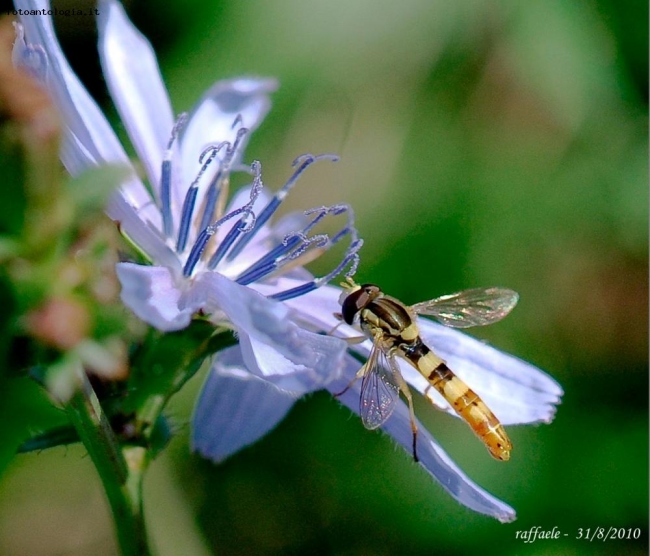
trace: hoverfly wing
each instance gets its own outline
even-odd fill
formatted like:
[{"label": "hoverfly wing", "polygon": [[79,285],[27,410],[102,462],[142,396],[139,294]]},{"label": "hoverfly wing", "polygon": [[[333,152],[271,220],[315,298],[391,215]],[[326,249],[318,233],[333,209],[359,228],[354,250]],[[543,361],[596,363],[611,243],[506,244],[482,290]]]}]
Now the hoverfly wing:
[{"label": "hoverfly wing", "polygon": [[391,415],[399,398],[399,387],[396,382],[386,355],[379,346],[374,345],[366,363],[361,385],[360,402],[360,416],[365,427],[370,430],[380,427]]},{"label": "hoverfly wing", "polygon": [[413,305],[411,309],[419,314],[432,316],[444,325],[455,328],[466,328],[490,324],[498,321],[505,317],[515,306],[519,297],[515,291],[504,288],[490,287],[492,288],[478,288],[465,290]]}]

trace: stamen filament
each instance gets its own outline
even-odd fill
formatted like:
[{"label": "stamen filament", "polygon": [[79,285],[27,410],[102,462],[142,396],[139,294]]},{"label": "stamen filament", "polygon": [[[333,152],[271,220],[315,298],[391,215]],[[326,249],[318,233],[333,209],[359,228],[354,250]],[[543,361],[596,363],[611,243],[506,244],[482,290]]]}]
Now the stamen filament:
[{"label": "stamen filament", "polygon": [[[190,186],[188,190],[183,204],[181,220],[176,248],[178,253],[182,253],[185,249],[189,235],[192,218],[198,192],[198,184],[201,178],[211,163],[212,163],[220,149],[224,146],[224,142],[219,145],[210,147],[202,152],[199,158],[199,162],[203,164],[196,177]],[[207,160],[203,162],[208,152],[211,152]]]},{"label": "stamen filament", "polygon": [[[233,226],[217,249],[217,252],[213,256],[208,263],[208,268],[213,269],[219,261],[214,262],[221,251],[225,252],[239,234],[246,234],[253,230],[256,224],[256,217],[253,211],[253,206],[263,187],[263,183],[261,179],[261,166],[259,161],[254,161],[251,166],[255,176],[251,189],[248,203],[241,207],[230,212],[210,226],[205,228],[206,233],[212,229],[211,236],[225,222],[238,215],[245,213],[234,226]],[[207,237],[201,246],[195,244],[184,269],[184,275],[189,276],[193,270],[204,250],[207,243]],[[204,240],[202,231],[198,239]],[[200,251],[197,256],[195,252],[200,246]],[[190,258],[192,258],[192,264],[190,264]]]},{"label": "stamen filament", "polygon": [[[242,213],[247,213],[240,219],[239,224],[235,226],[241,229],[244,234],[255,225],[255,216],[252,210],[252,204],[259,193],[259,189],[251,191],[251,201],[246,205],[229,213],[212,225],[208,227],[200,233],[191,251],[183,270],[184,276],[190,276],[199,260],[211,236],[215,234],[219,227],[228,220]],[[245,221],[250,217],[251,221],[249,224]]]},{"label": "stamen filament", "polygon": [[[205,229],[214,218],[217,201],[223,199],[222,192],[222,183],[229,179],[232,163],[242,140],[249,130],[243,127],[237,130],[236,136],[232,146],[227,140],[215,146],[209,146],[202,152],[199,161],[202,162],[207,153],[210,152],[212,160],[225,146],[226,151],[223,160],[221,160],[219,169],[207,189],[202,217],[198,227],[199,231]],[[233,123],[233,129],[239,123],[241,123],[241,115],[238,116]],[[217,218],[221,218],[221,210],[217,214]]]},{"label": "stamen filament", "polygon": [[297,237],[293,237],[287,244],[281,243],[274,248],[265,255],[259,259],[238,277],[236,281],[243,285],[247,285],[259,279],[277,268],[277,262],[282,255],[291,251],[300,241]]},{"label": "stamen filament", "polygon": [[[287,253],[282,256],[277,256],[273,259],[262,264],[259,263],[268,257],[264,257],[257,262],[255,266],[250,268],[241,275],[235,280],[242,285],[247,285],[260,279],[282,268],[283,272],[296,266],[295,261],[306,253],[311,246],[315,245],[318,250],[310,260],[317,258],[329,248],[329,239],[326,234],[322,234],[309,238],[305,236],[302,232],[292,232],[285,237],[281,245],[275,248],[276,252],[280,246]],[[298,246],[294,251],[290,250]]]},{"label": "stamen filament", "polygon": [[173,216],[171,206],[171,191],[173,146],[177,138],[180,131],[187,121],[187,113],[181,113],[174,124],[168,144],[163,158],[161,172],[161,186],[160,191],[161,211],[163,222],[163,230],[164,234],[167,238],[171,238],[173,234]]},{"label": "stamen filament", "polygon": [[359,263],[358,251],[363,246],[363,240],[357,238],[349,247],[346,255],[339,265],[335,269],[325,276],[313,280],[296,287],[269,296],[269,298],[281,301],[285,301],[303,295],[312,291],[332,280],[337,275],[342,272],[347,265],[352,262],[350,269],[345,274],[346,278],[351,278],[356,271]]},{"label": "stamen filament", "polygon": [[[327,238],[326,241],[321,240],[322,244],[317,246],[324,252],[337,243],[348,234],[353,233],[353,241],[357,240],[356,231],[353,226],[354,222],[354,213],[349,205],[342,204],[329,207],[323,206],[304,211],[306,215],[317,213],[316,217],[304,227],[302,231],[292,232],[286,236],[282,242],[246,269],[236,280],[240,284],[247,285],[258,280],[283,266],[287,260],[292,260],[302,255],[304,251],[308,248],[315,238]],[[309,240],[306,234],[310,231],[327,215],[338,215],[344,212],[348,213],[348,224],[330,240],[325,236],[316,236]],[[304,244],[292,253],[292,250],[300,243]]]},{"label": "stamen filament", "polygon": [[315,290],[321,286],[315,281],[311,281],[303,284],[297,287],[274,294],[268,297],[275,300],[280,301],[285,301],[293,298],[298,297]]},{"label": "stamen filament", "polygon": [[173,233],[173,217],[171,209],[171,173],[172,165],[171,158],[172,154],[171,151],[167,151],[162,163],[161,174],[161,209],[163,224],[163,231],[166,237],[170,238]]},{"label": "stamen filament", "polygon": [[205,203],[201,221],[199,225],[199,229],[205,229],[214,218],[214,213],[217,200],[221,188],[219,182],[221,181],[223,174],[222,170],[219,170],[209,186],[205,198]]},{"label": "stamen filament", "polygon": [[306,154],[296,158],[292,164],[292,167],[299,166],[283,187],[279,189],[266,206],[258,216],[258,228],[251,233],[241,238],[230,251],[227,257],[228,262],[234,260],[251,240],[256,232],[267,222],[296,183],[299,178],[305,170],[315,162],[321,160],[337,161],[339,158],[331,154],[323,154],[316,156],[310,154]]},{"label": "stamen filament", "polygon": [[[246,222],[244,218],[240,219],[239,223],[232,227],[215,252],[208,262],[208,268],[212,270],[218,265],[235,241],[243,234],[251,234],[256,228],[259,221],[259,216],[253,215],[253,222]],[[253,161],[251,167],[254,177],[249,202],[242,209],[248,207],[247,212],[252,215],[252,207],[260,192],[263,187],[263,183],[261,177],[261,164],[257,161]],[[243,211],[239,209],[235,213]]]},{"label": "stamen filament", "polygon": [[182,253],[185,249],[187,242],[192,215],[198,191],[197,186],[193,186],[188,189],[183,205],[180,225],[176,248],[178,253]]},{"label": "stamen filament", "polygon": [[199,233],[199,235],[191,250],[183,270],[183,276],[189,277],[199,260],[211,236],[215,233],[216,229],[209,227]]},{"label": "stamen filament", "polygon": [[219,244],[215,252],[208,262],[208,268],[213,269],[216,267],[231,246],[240,235],[242,230],[243,219],[240,219],[239,223],[233,226],[228,232],[223,240]]},{"label": "stamen filament", "polygon": [[277,261],[271,261],[265,265],[257,267],[248,271],[244,274],[234,280],[241,285],[248,285],[259,280],[264,277],[274,272],[278,267]]}]

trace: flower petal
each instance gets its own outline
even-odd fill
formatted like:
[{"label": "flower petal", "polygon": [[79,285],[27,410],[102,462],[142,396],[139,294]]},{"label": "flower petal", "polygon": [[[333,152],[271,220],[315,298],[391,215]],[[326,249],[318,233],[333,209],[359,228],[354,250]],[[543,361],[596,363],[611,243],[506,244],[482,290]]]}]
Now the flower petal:
[{"label": "flower petal", "polygon": [[[46,86],[63,117],[64,132],[61,156],[61,160],[71,175],[76,176],[88,168],[105,163],[119,163],[125,165],[131,165],[121,144],[101,111],[72,70],[65,57],[56,38],[50,15],[23,15],[20,19],[24,30],[28,48],[21,44],[21,36],[18,37],[16,58],[20,58],[20,52],[27,52],[36,48],[41,50],[46,59],[39,77]],[[150,204],[151,198],[145,187],[135,176],[123,184],[120,192],[130,204],[139,209],[140,218],[156,223],[158,211]],[[32,10],[50,10],[49,0],[16,0],[15,7],[28,13]]]},{"label": "flower petal", "polygon": [[340,373],[346,343],[339,339],[306,331],[291,321],[289,309],[281,303],[271,300],[249,288],[232,281],[216,272],[200,274],[188,294],[187,303],[197,306],[199,300],[205,312],[223,311],[238,330],[245,360],[251,371],[283,387],[298,392],[306,392],[322,386]]},{"label": "flower petal", "polygon": [[[327,285],[324,285],[302,296],[283,301],[295,314],[295,318],[315,331],[327,332],[341,322],[335,317],[335,313],[339,313],[341,309],[338,299],[342,289]],[[250,284],[253,288],[267,296],[283,291],[289,290],[302,284],[304,280],[295,279],[288,276],[281,276],[264,282]],[[336,335],[342,338],[362,335],[361,333],[347,326],[343,326],[336,330]]]},{"label": "flower petal", "polygon": [[295,396],[277,388],[267,381],[254,376],[246,369],[239,346],[233,346],[218,353],[201,391],[192,419],[192,449],[214,462],[220,462],[244,447],[255,442],[276,426],[287,414],[296,400]]},{"label": "flower petal", "polygon": [[[417,451],[420,465],[442,485],[458,502],[475,511],[495,518],[502,522],[509,522],[516,519],[516,513],[511,507],[494,497],[470,480],[455,464],[448,455],[435,441],[424,427],[418,422]],[[412,450],[412,434],[408,409],[405,403],[400,400],[391,416],[381,428],[401,445],[410,455]],[[349,384],[359,367],[359,363],[348,355],[345,377],[332,383],[328,388],[333,393],[339,393]],[[354,385],[337,398],[355,413],[359,411],[360,381],[356,381]]]},{"label": "flower petal", "polygon": [[[192,110],[188,121],[180,135],[183,175],[181,190],[175,190],[176,201],[181,203],[185,195],[185,191],[197,176],[201,167],[199,156],[209,145],[217,145],[225,141],[233,144],[240,126],[245,128],[250,132],[242,139],[232,164],[239,164],[250,133],[257,128],[270,109],[269,94],[277,88],[276,80],[251,77],[245,77],[216,82],[203,96]],[[199,194],[197,205],[201,205],[201,195],[216,173],[207,171],[199,183]],[[233,126],[239,115],[242,124]],[[223,149],[218,158],[223,159]]]},{"label": "flower petal", "polygon": [[161,77],[155,54],[149,42],[132,24],[121,5],[113,0],[102,0],[99,5],[98,27],[99,35],[99,53],[104,75],[112,97],[131,140],[140,159],[144,165],[152,187],[157,191],[160,185],[162,157],[170,137],[174,122],[170,101]]},{"label": "flower petal", "polygon": [[188,299],[177,285],[169,269],[165,267],[149,266],[144,266],[131,263],[117,263],[116,272],[122,286],[121,299],[140,319],[163,331],[180,330],[188,325],[194,312],[201,308],[200,299]]},{"label": "flower petal", "polygon": [[[29,45],[37,45],[43,48],[47,59],[45,70],[46,74],[39,77],[45,78],[46,84],[56,103],[63,114],[63,118],[70,132],[84,149],[88,159],[84,168],[76,169],[75,175],[81,170],[105,161],[127,163],[128,159],[125,152],[104,116],[94,101],[87,92],[69,65],[57,41],[50,16],[46,15],[22,15],[21,22],[25,31],[25,37]],[[49,0],[17,0],[15,4],[17,9],[21,9],[29,14],[29,10],[50,10]]]},{"label": "flower petal", "polygon": [[111,198],[106,209],[107,215],[118,224],[120,229],[133,243],[140,250],[156,265],[164,266],[170,268],[175,275],[180,275],[181,268],[178,256],[168,247],[158,231],[143,220],[134,207],[121,195],[115,194]]},{"label": "flower petal", "polygon": [[[261,377],[279,388],[296,395],[300,395],[324,388],[332,379],[337,377],[340,370],[338,366],[330,364],[324,357],[315,365],[309,361],[285,357],[276,346],[268,345],[245,334],[240,334],[239,341],[246,366],[253,375]],[[314,356],[322,353],[322,349],[317,345],[312,345]],[[322,336],[311,335],[317,343]]]}]

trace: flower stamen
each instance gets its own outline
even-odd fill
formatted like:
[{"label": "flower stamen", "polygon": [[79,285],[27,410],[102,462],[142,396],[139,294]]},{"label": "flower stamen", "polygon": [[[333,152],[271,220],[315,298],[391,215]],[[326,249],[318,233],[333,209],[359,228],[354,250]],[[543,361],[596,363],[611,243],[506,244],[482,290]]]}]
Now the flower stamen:
[{"label": "flower stamen", "polygon": [[[185,249],[187,242],[194,209],[198,192],[198,184],[201,178],[216,157],[220,149],[230,144],[224,141],[217,146],[212,146],[202,152],[199,158],[199,162],[203,164],[196,177],[188,189],[185,198],[182,209],[181,220],[177,242],[176,249],[178,253],[182,253]],[[209,151],[210,153],[209,157],[205,160],[206,156]]]},{"label": "flower stamen", "polygon": [[[301,231],[288,234],[281,243],[255,262],[235,280],[242,285],[247,285],[260,279],[278,270],[287,259],[288,254],[300,244],[300,238],[305,237],[326,215],[339,215],[346,212],[348,216],[348,220],[346,226],[324,244],[319,246],[320,253],[309,259],[312,260],[326,251],[341,240],[346,234],[353,233],[352,242],[358,238],[354,226],[354,213],[349,205],[342,204],[329,207],[323,206],[304,211],[306,215],[317,214]],[[293,260],[302,255],[302,251],[290,259]]]},{"label": "flower stamen", "polygon": [[305,283],[299,286],[269,296],[269,298],[280,301],[284,301],[301,296],[317,289],[331,280],[339,274],[350,264],[350,268],[345,274],[345,278],[351,278],[356,272],[359,262],[358,252],[363,244],[363,239],[357,239],[351,243],[347,250],[344,258],[334,270],[324,276]]},{"label": "flower stamen", "polygon": [[[211,221],[215,218],[215,207],[216,209],[216,219],[221,218],[225,205],[225,200],[228,194],[230,173],[233,160],[243,139],[249,132],[248,128],[243,127],[238,130],[234,141],[232,145],[228,142],[223,142],[216,146],[211,146],[204,150],[201,156],[202,158],[208,151],[214,151],[218,152],[224,147],[226,147],[224,159],[221,162],[218,170],[208,187],[205,197],[204,207],[200,223],[198,229],[202,230],[208,226]],[[238,116],[233,123],[232,128],[241,122],[241,115]]]},{"label": "flower stamen", "polygon": [[254,228],[256,224],[256,216],[253,210],[253,206],[263,187],[263,183],[261,179],[261,166],[258,161],[254,161],[251,166],[255,174],[255,177],[250,191],[249,202],[239,208],[232,211],[204,229],[199,234],[196,241],[191,250],[183,270],[183,275],[189,277],[200,259],[211,236],[214,235],[221,225],[238,215],[243,214],[238,223],[234,225],[219,246],[218,251],[230,236],[234,236],[230,243],[241,233],[246,234],[251,232]]},{"label": "flower stamen", "polygon": [[231,125],[231,129],[234,129],[243,122],[242,116],[239,112]]},{"label": "flower stamen", "polygon": [[[322,160],[338,161],[338,157],[331,154],[325,154],[317,155],[305,154],[296,158],[292,163],[292,167],[298,166],[292,175],[282,188],[278,190],[258,216],[258,230],[268,221],[286,197],[304,171],[315,162]],[[227,257],[228,262],[234,260],[241,252],[254,236],[255,231],[251,234],[241,237],[229,253]],[[213,269],[220,260],[219,258],[210,268]]]},{"label": "flower stamen", "polygon": [[[302,230],[291,232],[285,236],[282,242],[235,279],[237,283],[244,285],[250,284],[279,271],[286,272],[297,266],[301,266],[323,254],[347,235],[351,235],[351,241],[343,259],[336,268],[325,276],[314,279],[299,286],[274,294],[271,298],[282,301],[296,297],[314,290],[331,280],[344,270],[346,266],[351,265],[345,276],[351,278],[356,271],[359,261],[358,252],[364,242],[358,238],[354,223],[354,213],[349,205],[335,205],[330,207],[319,207],[304,212],[308,215],[317,214]],[[311,237],[307,236],[308,232],[328,214],[338,215],[345,212],[349,216],[346,225],[331,238],[326,234],[318,234]]]},{"label": "flower stamen", "polygon": [[173,218],[171,204],[172,161],[173,155],[173,146],[177,139],[179,133],[187,121],[188,113],[181,113],[178,117],[172,129],[171,136],[164,154],[161,171],[161,185],[160,189],[161,205],[161,210],[164,235],[168,238],[173,237]]},{"label": "flower stamen", "polygon": [[[236,240],[242,233],[247,234],[252,233],[260,220],[258,215],[252,223],[245,222],[243,217],[239,223],[231,228],[226,236],[220,243],[215,252],[208,262],[208,268],[212,270],[215,268]],[[253,173],[254,177],[251,194],[257,189],[259,190],[255,193],[255,198],[248,202],[252,207],[252,203],[257,197],[259,192],[263,186],[261,178],[261,165],[258,161],[254,161],[251,165],[251,169]]]}]

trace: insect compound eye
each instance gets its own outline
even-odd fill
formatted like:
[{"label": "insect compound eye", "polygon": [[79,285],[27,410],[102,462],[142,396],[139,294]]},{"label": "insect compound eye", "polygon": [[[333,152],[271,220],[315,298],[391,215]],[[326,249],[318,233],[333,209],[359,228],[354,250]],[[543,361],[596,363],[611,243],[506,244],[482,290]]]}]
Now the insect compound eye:
[{"label": "insect compound eye", "polygon": [[363,286],[362,287],[363,291],[372,299],[376,298],[380,292],[381,291],[379,287],[372,284],[367,284]]},{"label": "insect compound eye", "polygon": [[347,324],[352,324],[355,316],[360,310],[364,309],[367,305],[381,294],[381,291],[379,287],[372,284],[365,284],[360,286],[346,297],[342,303],[342,313],[344,320]]},{"label": "insect compound eye", "polygon": [[358,290],[353,292],[345,298],[342,304],[342,313],[344,321],[351,326],[355,316],[369,301],[369,297],[364,288]]}]

